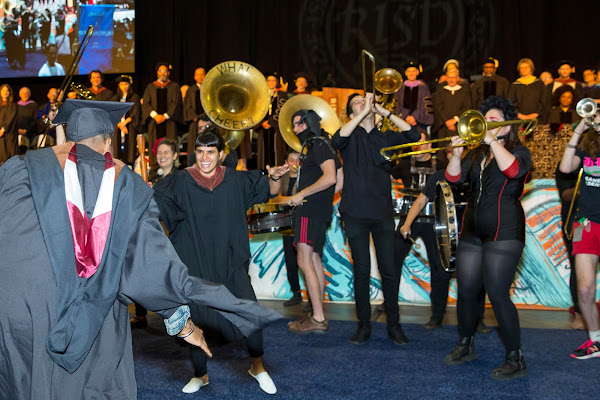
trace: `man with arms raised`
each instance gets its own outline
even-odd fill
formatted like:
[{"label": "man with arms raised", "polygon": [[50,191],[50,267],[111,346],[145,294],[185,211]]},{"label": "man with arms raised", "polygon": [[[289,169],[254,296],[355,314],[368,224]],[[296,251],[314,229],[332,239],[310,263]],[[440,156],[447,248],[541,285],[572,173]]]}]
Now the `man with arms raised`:
[{"label": "man with arms raised", "polygon": [[[364,97],[356,93],[349,96],[346,111],[350,120],[333,137],[333,144],[340,150],[344,166],[344,188],[340,205],[340,209],[353,259],[354,271],[354,284],[356,308],[359,325],[357,330],[350,340],[354,344],[362,344],[370,337],[371,331],[370,319],[371,313],[369,294],[370,268],[369,236],[372,235],[377,255],[377,262],[381,277],[387,320],[388,336],[398,345],[409,343],[399,324],[398,294],[400,277],[394,261],[394,226],[390,174],[391,164],[380,155],[380,148],[417,141],[421,138],[417,129],[378,104],[373,104],[373,96],[370,92]],[[389,118],[402,132],[390,131],[383,133],[375,127],[375,114]]]}]

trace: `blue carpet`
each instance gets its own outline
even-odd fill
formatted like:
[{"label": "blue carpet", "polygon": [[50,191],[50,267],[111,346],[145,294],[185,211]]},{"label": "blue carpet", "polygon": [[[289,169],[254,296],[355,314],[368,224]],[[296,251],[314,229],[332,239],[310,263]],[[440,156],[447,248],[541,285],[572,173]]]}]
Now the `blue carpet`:
[{"label": "blue carpet", "polygon": [[504,351],[497,332],[475,337],[478,360],[459,366],[451,367],[443,365],[443,358],[453,347],[457,340],[456,326],[446,326],[434,331],[427,331],[419,325],[407,324],[403,326],[410,343],[406,346],[396,346],[388,339],[385,324],[374,323],[371,339],[361,346],[351,345],[348,340],[355,330],[355,322],[330,321],[328,335],[297,335],[289,332],[285,321],[279,321],[264,329],[265,356],[264,362],[279,391],[275,396],[269,396],[260,390],[257,383],[247,373],[251,361],[242,342],[211,348],[214,358],[208,363],[210,384],[195,394],[184,394],[180,390],[194,374],[188,349],[166,335],[162,321],[155,315],[150,315],[148,328],[133,331],[133,345],[139,400],[170,399],[276,399],[520,399],[600,399],[595,387],[600,375],[600,359],[580,361],[569,358],[570,352],[587,338],[582,331],[522,329],[522,342],[529,373],[527,377],[511,381],[500,382],[489,379],[489,373],[503,361]]}]

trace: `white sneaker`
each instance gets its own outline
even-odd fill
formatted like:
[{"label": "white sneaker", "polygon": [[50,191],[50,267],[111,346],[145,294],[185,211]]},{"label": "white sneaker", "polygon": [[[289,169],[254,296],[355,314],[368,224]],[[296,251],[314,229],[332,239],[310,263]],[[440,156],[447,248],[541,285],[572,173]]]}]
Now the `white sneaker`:
[{"label": "white sneaker", "polygon": [[257,383],[258,382],[261,389],[268,394],[275,394],[277,391],[276,386],[267,372],[262,372],[256,375],[253,375],[249,370],[248,372],[249,374],[256,379]]},{"label": "white sneaker", "polygon": [[194,393],[198,391],[201,387],[208,385],[209,382],[204,382],[199,378],[194,377],[182,388],[182,392],[187,393]]}]

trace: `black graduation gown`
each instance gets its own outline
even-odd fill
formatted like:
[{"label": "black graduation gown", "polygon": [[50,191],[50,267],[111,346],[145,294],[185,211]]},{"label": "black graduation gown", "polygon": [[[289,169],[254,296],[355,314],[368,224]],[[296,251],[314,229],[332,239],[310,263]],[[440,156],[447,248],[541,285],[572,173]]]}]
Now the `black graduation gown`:
[{"label": "black graduation gown", "polygon": [[452,92],[440,86],[433,95],[434,119],[434,132],[438,132],[436,137],[440,138],[457,135],[457,131],[449,131],[444,122],[456,116],[459,117],[465,111],[471,108],[471,96],[468,84],[461,85],[461,89]]},{"label": "black graduation gown", "polygon": [[488,95],[489,96],[494,95],[506,98],[508,97],[508,94],[510,85],[509,81],[505,78],[496,74],[491,77],[485,77],[472,83],[471,88],[472,102],[472,106],[474,109],[478,109],[486,98],[485,89],[486,85],[492,85],[491,87],[495,86],[495,92]]},{"label": "black graduation gown", "polygon": [[96,95],[95,100],[100,101],[109,101],[113,98],[114,94],[112,91],[105,87],[101,87],[101,90],[94,95]]},{"label": "black graduation gown", "polygon": [[284,164],[287,149],[287,145],[282,136],[279,129],[279,117],[280,109],[288,98],[287,92],[277,91],[271,98],[271,102],[266,116],[263,121],[268,121],[271,128],[265,130],[262,126],[262,122],[254,129],[258,132],[257,143],[257,168],[263,170],[268,165],[272,166]]},{"label": "black graduation gown", "polygon": [[197,120],[200,114],[204,112],[200,99],[200,89],[197,84],[193,83],[189,88],[184,99],[183,106],[184,121],[188,126],[188,138],[187,143],[188,165],[193,165],[195,159],[194,155],[195,147],[195,142],[197,135]]},{"label": "black graduation gown", "polygon": [[[148,141],[147,145],[149,149],[152,149],[156,140],[164,136],[173,139],[177,139],[178,129],[178,124],[183,123],[183,115],[181,93],[179,84],[169,80],[164,88],[159,88],[153,83],[148,84],[145,89],[143,96],[142,113],[141,121],[142,125],[147,123],[148,131]],[[160,114],[169,114],[169,119],[163,123],[166,131],[164,135],[159,135],[156,122],[150,115],[153,110]],[[158,98],[158,91],[166,90],[166,107],[163,109],[159,109]],[[149,153],[151,172],[151,176],[155,173],[157,166],[156,156],[151,150]]]},{"label": "black graduation gown", "polygon": [[[131,122],[127,124],[128,132],[125,139],[124,150],[121,150],[121,133],[119,129],[115,127],[115,135],[113,141],[113,156],[129,164],[133,163],[138,153],[136,138],[138,133],[140,133],[141,107],[140,96],[134,93],[132,94],[128,94],[125,101],[128,102],[133,102],[134,104],[125,115],[125,118],[132,118]],[[114,95],[111,99],[111,101],[120,101],[121,99],[119,95]]]},{"label": "black graduation gown", "polygon": [[[221,283],[239,298],[256,300],[248,273],[248,262],[251,256],[249,245],[246,212],[252,205],[266,202],[270,196],[268,177],[257,171],[242,172],[227,168],[223,181],[212,191],[198,184],[187,170],[169,176],[155,186],[155,197],[160,209],[161,217],[169,234],[169,238],[181,259],[188,268],[190,275]],[[219,315],[205,307],[190,306],[194,321],[212,334],[220,333],[228,340],[240,338],[239,331]]]},{"label": "black graduation gown", "polygon": [[[25,161],[15,156],[0,169],[0,305],[0,398],[15,400],[47,400],[96,398],[109,399],[136,399],[137,395],[132,354],[128,306],[132,300],[168,319],[179,306],[193,301],[231,311],[227,313],[248,335],[272,319],[274,313],[252,302],[235,299],[224,287],[190,277],[185,266],[179,259],[158,221],[158,208],[151,197],[151,189],[140,178],[118,161],[116,166],[120,171],[115,183],[111,226],[101,265],[95,275],[87,281],[76,277],[73,243],[67,210],[62,170],[54,152],[64,154],[63,162],[73,143],[53,148],[29,152]],[[46,344],[49,334],[57,323],[57,304],[64,294],[61,290],[65,276],[75,280],[82,293],[106,267],[117,276],[117,287],[110,289],[109,307],[98,332],[88,331],[94,343],[78,368],[71,374],[54,362],[47,351]],[[75,327],[88,327],[87,321],[100,315],[100,310],[84,311],[77,316]],[[130,210],[140,217],[133,224],[113,229],[114,221],[129,220]],[[36,169],[27,161],[29,157],[39,160]],[[75,297],[73,304],[83,304],[86,298]],[[117,256],[120,262],[108,263]],[[90,179],[80,175],[80,182]]]},{"label": "black graduation gown", "polygon": [[509,97],[518,113],[527,114],[535,113],[539,114],[539,118],[544,115],[545,108],[548,101],[546,89],[542,81],[536,78],[531,84],[524,84],[518,81],[513,82],[509,91]]},{"label": "black graduation gown", "polygon": [[4,135],[0,139],[0,165],[1,165],[17,153],[17,107],[15,103],[10,103],[4,106],[0,106],[0,128],[4,128]]},{"label": "black graduation gown", "polygon": [[31,140],[37,133],[37,123],[36,118],[39,106],[35,101],[26,105],[21,105],[17,104],[17,129],[26,129],[27,131],[26,135]]}]

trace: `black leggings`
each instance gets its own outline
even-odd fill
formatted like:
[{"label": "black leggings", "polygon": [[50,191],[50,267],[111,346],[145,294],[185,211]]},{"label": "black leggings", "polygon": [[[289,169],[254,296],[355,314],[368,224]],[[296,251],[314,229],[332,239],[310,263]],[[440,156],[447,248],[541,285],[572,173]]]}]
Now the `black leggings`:
[{"label": "black leggings", "polygon": [[513,282],[524,245],[520,240],[510,240],[473,244],[463,240],[458,243],[456,269],[458,289],[458,300],[457,311],[459,325],[458,329],[461,337],[470,337],[474,335],[478,321],[480,306],[480,294],[483,287],[485,287],[492,305],[498,323],[500,334],[507,351],[520,350],[520,327],[518,313],[510,298],[510,288]]}]

